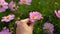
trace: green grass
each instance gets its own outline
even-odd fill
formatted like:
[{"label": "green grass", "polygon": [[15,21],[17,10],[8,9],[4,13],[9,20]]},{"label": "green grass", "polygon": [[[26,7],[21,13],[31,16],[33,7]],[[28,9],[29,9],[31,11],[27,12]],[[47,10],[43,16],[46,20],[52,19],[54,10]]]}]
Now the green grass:
[{"label": "green grass", "polygon": [[[30,6],[26,5],[19,5],[18,3],[19,1],[18,0],[14,0],[19,7],[19,9],[17,11],[13,12],[9,10],[6,10],[6,12],[0,13],[0,21],[3,16],[4,16],[12,13],[16,15],[16,19],[15,17],[16,20],[18,16],[19,17],[22,19],[28,18],[29,16],[29,12],[32,11],[37,11],[41,13],[42,13],[42,14],[44,18],[43,20],[39,21],[37,21],[34,27],[34,29],[33,33],[36,34],[44,34],[43,31],[43,26],[45,22],[49,22],[53,24],[54,26],[54,34],[60,34],[60,19],[57,18],[54,12],[54,10],[59,10],[60,8],[60,0],[32,0],[32,2]],[[11,21],[12,22],[5,24],[7,23],[4,23],[0,22],[0,31],[2,28],[2,26],[8,26],[6,27],[14,26],[12,27],[16,28],[16,25],[14,24],[15,20]],[[12,34],[16,34],[15,31],[16,29],[14,29],[14,33]],[[10,2],[10,0],[5,0],[8,2]]]}]

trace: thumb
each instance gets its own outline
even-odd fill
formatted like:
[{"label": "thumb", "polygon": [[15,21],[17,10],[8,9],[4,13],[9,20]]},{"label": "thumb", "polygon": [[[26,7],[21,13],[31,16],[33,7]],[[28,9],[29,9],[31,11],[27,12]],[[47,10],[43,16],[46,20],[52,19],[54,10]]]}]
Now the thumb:
[{"label": "thumb", "polygon": [[32,27],[33,28],[35,24],[36,23],[31,22],[30,27]]},{"label": "thumb", "polygon": [[21,22],[25,24],[29,22],[29,18],[21,20]]}]

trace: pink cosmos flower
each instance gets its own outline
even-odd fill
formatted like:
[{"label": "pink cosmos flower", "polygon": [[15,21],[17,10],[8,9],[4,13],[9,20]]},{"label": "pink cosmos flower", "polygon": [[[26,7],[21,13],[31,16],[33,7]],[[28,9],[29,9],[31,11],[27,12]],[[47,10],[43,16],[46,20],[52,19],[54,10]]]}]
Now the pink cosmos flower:
[{"label": "pink cosmos flower", "polygon": [[5,12],[6,9],[8,9],[8,4],[9,3],[5,2],[5,0],[0,0],[0,12]]},{"label": "pink cosmos flower", "polygon": [[2,17],[2,20],[0,21],[5,22],[9,22],[14,19],[15,15],[12,14],[7,16]]},{"label": "pink cosmos flower", "polygon": [[17,8],[15,2],[11,1],[9,4],[9,8],[11,11],[15,11]]},{"label": "pink cosmos flower", "polygon": [[49,33],[49,34],[53,34],[54,28],[53,24],[49,23],[45,23],[43,29]]},{"label": "pink cosmos flower", "polygon": [[38,12],[30,12],[30,21],[33,22],[37,21],[38,20],[43,19],[42,14]]},{"label": "pink cosmos flower", "polygon": [[1,1],[5,2],[4,1],[6,0],[0,0]]},{"label": "pink cosmos flower", "polygon": [[58,13],[55,9],[55,13],[58,18],[60,18],[60,10],[58,10]]},{"label": "pink cosmos flower", "polygon": [[31,5],[32,0],[19,0],[21,1],[18,3],[23,4]]},{"label": "pink cosmos flower", "polygon": [[0,34],[12,34],[12,33],[8,31],[10,30],[6,28],[2,28],[4,29],[0,32]]}]

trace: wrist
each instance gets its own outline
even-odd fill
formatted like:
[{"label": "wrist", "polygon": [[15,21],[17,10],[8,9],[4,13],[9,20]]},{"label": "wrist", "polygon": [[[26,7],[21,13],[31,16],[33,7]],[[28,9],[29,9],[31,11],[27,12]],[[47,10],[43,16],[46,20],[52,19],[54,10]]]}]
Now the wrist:
[{"label": "wrist", "polygon": [[34,34],[31,32],[23,32],[25,33],[21,33],[24,34]]},{"label": "wrist", "polygon": [[16,32],[16,34],[33,34],[33,31],[27,31],[19,30],[17,27]]}]

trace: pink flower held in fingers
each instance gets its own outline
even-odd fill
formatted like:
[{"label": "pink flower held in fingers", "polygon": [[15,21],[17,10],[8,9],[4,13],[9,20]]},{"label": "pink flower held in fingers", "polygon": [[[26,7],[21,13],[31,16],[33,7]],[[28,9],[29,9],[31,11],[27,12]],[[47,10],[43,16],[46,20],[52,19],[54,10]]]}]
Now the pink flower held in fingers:
[{"label": "pink flower held in fingers", "polygon": [[5,0],[0,0],[0,12],[5,12],[6,9],[8,9],[8,4],[9,3],[5,2]]},{"label": "pink flower held in fingers", "polygon": [[18,3],[23,4],[31,5],[32,0],[19,0],[21,1]]},{"label": "pink flower held in fingers", "polygon": [[5,22],[9,22],[14,19],[15,15],[12,14],[7,16],[2,17],[2,20],[0,21]]},{"label": "pink flower held in fingers", "polygon": [[58,13],[55,9],[55,13],[58,18],[60,18],[60,10],[58,10]]},{"label": "pink flower held in fingers", "polygon": [[43,18],[41,13],[37,12],[30,12],[30,21],[33,22],[34,22]]}]

